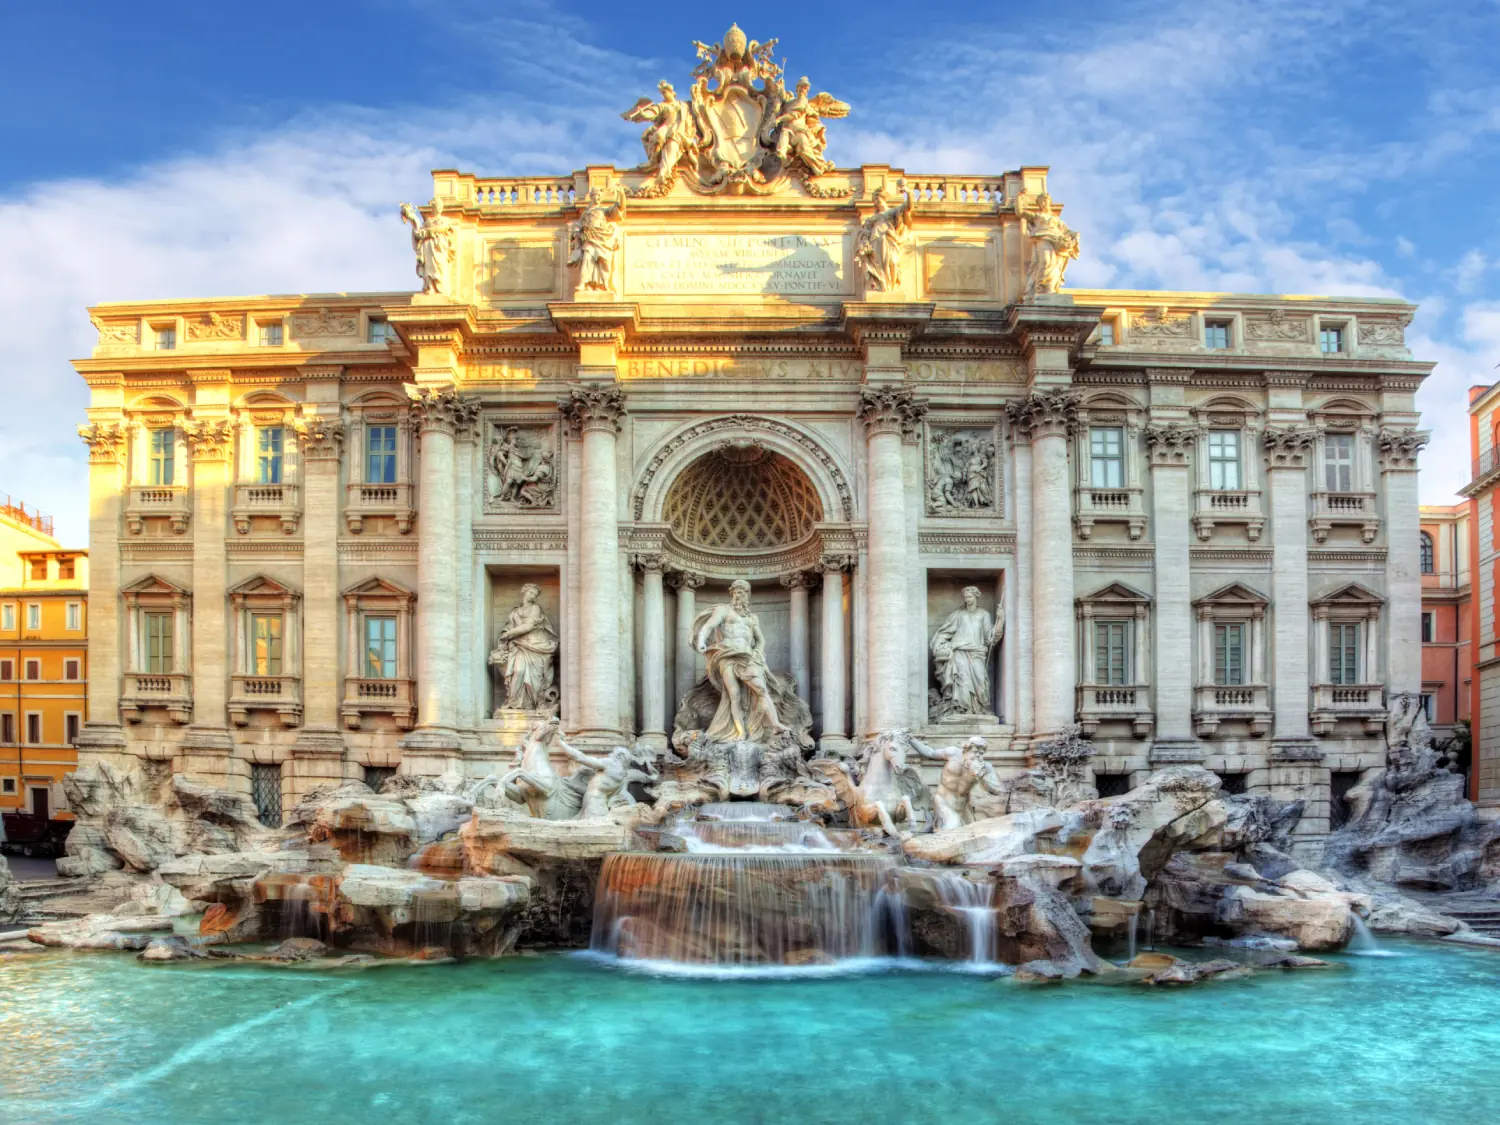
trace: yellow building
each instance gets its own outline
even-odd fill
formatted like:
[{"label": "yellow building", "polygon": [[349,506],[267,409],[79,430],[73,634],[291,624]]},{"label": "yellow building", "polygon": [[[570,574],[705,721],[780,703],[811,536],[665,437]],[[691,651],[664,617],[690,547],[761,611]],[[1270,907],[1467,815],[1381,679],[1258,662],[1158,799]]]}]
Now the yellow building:
[{"label": "yellow building", "polygon": [[64,816],[61,778],[76,766],[74,743],[86,717],[88,552],[63,548],[52,535],[52,519],[0,495],[0,810]]}]

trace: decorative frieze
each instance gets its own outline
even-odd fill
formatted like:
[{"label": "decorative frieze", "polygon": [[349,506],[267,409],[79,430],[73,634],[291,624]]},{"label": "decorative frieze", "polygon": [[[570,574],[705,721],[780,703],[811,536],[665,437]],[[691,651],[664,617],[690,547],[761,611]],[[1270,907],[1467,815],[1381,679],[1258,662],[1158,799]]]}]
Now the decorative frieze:
[{"label": "decorative frieze", "polygon": [[124,321],[104,321],[97,318],[90,319],[98,334],[98,344],[102,346],[121,345],[138,345],[140,341],[140,321],[135,319]]},{"label": "decorative frieze", "polygon": [[358,335],[359,313],[353,310],[338,310],[325,307],[310,311],[294,314],[291,319],[292,335],[299,339],[309,339]]},{"label": "decorative frieze", "polygon": [[244,339],[246,318],[243,314],[223,314],[216,311],[209,311],[186,322],[186,336],[189,341],[228,341]]},{"label": "decorative frieze", "polygon": [[916,398],[912,390],[898,387],[861,388],[858,416],[871,434],[896,432],[905,440],[914,440],[928,411],[927,400]]},{"label": "decorative frieze", "polygon": [[481,553],[525,552],[554,552],[567,550],[568,532],[563,528],[529,527],[474,527],[472,535],[472,540],[475,551]]},{"label": "decorative frieze", "polygon": [[1028,439],[1046,436],[1068,436],[1076,430],[1081,396],[1073,391],[1037,391],[1023,399],[1008,403],[1006,409],[1016,432]]},{"label": "decorative frieze", "polygon": [[1399,320],[1368,320],[1361,317],[1357,322],[1358,340],[1360,344],[1388,347],[1405,347],[1405,333],[1406,322]]},{"label": "decorative frieze", "polygon": [[568,397],[558,400],[558,409],[573,428],[582,434],[599,428],[614,434],[620,431],[622,419],[626,412],[625,396],[618,387],[611,385],[578,384],[569,388]]},{"label": "decorative frieze", "polygon": [[1311,319],[1304,317],[1288,317],[1283,309],[1273,309],[1264,317],[1245,318],[1245,334],[1247,339],[1255,341],[1278,342],[1311,342]]},{"label": "decorative frieze", "polygon": [[1129,323],[1129,330],[1132,335],[1146,337],[1173,337],[1186,338],[1192,336],[1192,317],[1187,313],[1173,314],[1167,306],[1160,306],[1131,315]]},{"label": "decorative frieze", "polygon": [[1016,538],[1014,532],[958,531],[945,531],[923,530],[918,534],[918,548],[920,553],[983,556],[1012,555],[1016,548]]}]

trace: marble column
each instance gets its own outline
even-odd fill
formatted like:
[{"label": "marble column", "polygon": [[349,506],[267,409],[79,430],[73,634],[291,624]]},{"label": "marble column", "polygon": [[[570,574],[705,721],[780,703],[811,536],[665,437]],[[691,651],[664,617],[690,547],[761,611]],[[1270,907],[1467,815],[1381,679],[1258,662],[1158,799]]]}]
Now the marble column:
[{"label": "marble column", "polygon": [[1068,456],[1068,437],[1076,423],[1078,396],[1071,391],[1041,391],[1008,406],[1013,424],[1031,438],[1032,664],[1034,731],[1037,736],[1049,736],[1074,721],[1076,688],[1074,587],[1072,558],[1071,487]]},{"label": "marble column", "polygon": [[[1418,455],[1430,436],[1425,431],[1385,429],[1377,437],[1384,507],[1386,540],[1385,611],[1386,654],[1385,681],[1390,693],[1420,693],[1422,652],[1419,628],[1421,611],[1420,530],[1417,484]],[[1374,663],[1364,677],[1366,683],[1380,682]]]},{"label": "marble column", "polygon": [[581,436],[581,479],[579,483],[580,532],[579,677],[579,735],[606,738],[620,736],[619,676],[621,606],[616,441],[625,409],[624,395],[618,388],[607,384],[578,384],[570,389],[569,397],[559,401],[559,408]]},{"label": "marble column", "polygon": [[871,642],[867,656],[867,727],[873,732],[909,726],[907,702],[909,691],[907,646],[912,642],[908,631],[907,588],[908,535],[902,448],[903,436],[915,432],[927,410],[926,402],[915,399],[910,389],[887,387],[862,389],[859,413],[867,428],[868,532],[867,617]]},{"label": "marble column", "polygon": [[[1191,724],[1193,690],[1190,522],[1190,455],[1198,432],[1188,425],[1148,425],[1144,434],[1149,456],[1153,501],[1152,533],[1155,541],[1154,662],[1152,673],[1155,727],[1152,761],[1189,754],[1198,760]],[[1172,743],[1179,744],[1174,755]],[[1139,624],[1137,634],[1145,634]]]},{"label": "marble column", "polygon": [[641,740],[657,749],[666,745],[666,656],[664,579],[665,559],[659,554],[636,555],[635,563],[642,573],[643,583],[641,681]]},{"label": "marble column", "polygon": [[809,597],[810,577],[801,572],[781,576],[780,582],[789,592],[789,663],[791,676],[795,683],[798,696],[806,703],[811,701],[809,610]]},{"label": "marble column", "polygon": [[851,563],[845,556],[827,555],[814,567],[822,575],[821,665],[822,709],[822,732],[819,749],[837,752],[847,747],[849,743],[845,726],[847,678],[845,648],[844,572]]},{"label": "marble column", "polygon": [[95,611],[87,614],[88,636],[87,718],[77,741],[80,766],[88,764],[92,755],[105,755],[124,749],[125,741],[119,710],[120,691],[124,662],[121,650],[121,621],[113,608],[118,602],[120,585],[119,546],[122,501],[125,495],[126,428],[118,422],[91,422],[77,427],[78,433],[89,448],[89,604]]},{"label": "marble column", "polygon": [[706,576],[697,573],[678,571],[672,574],[672,582],[676,590],[676,672],[675,695],[671,705],[674,710],[697,683],[697,654],[693,633],[693,622],[696,615],[696,591],[706,583]]},{"label": "marble column", "polygon": [[1309,715],[1310,670],[1309,665],[1307,460],[1315,444],[1315,432],[1309,429],[1267,428],[1264,437],[1273,550],[1272,577],[1272,687],[1275,742],[1301,746],[1317,754],[1310,740]]}]

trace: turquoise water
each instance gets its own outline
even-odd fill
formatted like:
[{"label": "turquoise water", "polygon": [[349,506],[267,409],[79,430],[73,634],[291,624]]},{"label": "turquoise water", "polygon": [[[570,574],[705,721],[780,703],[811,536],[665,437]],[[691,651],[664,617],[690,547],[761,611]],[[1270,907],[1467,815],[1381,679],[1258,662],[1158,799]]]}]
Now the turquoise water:
[{"label": "turquoise water", "polygon": [[695,1123],[1025,1123],[1352,1122],[1362,1125],[1494,1122],[1500,1108],[1500,952],[1405,944],[1397,957],[1343,957],[1335,970],[1263,973],[1251,979],[1168,991],[1133,985],[1023,986],[979,974],[897,970],[821,978],[714,980],[655,977],[567,955],[337,972],[210,966],[143,966],[124,956],[58,955],[0,963],[0,1122],[180,1123],[587,1123],[671,1125]]}]

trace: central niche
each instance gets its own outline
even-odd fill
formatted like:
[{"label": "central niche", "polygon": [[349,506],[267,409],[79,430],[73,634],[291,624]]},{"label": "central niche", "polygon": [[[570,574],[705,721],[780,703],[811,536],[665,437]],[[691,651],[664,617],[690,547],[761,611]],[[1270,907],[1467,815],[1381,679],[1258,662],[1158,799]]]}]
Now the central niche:
[{"label": "central niche", "polygon": [[823,515],[821,502],[812,483],[792,461],[752,440],[732,440],[691,463],[673,483],[665,501],[663,514],[675,537],[685,544],[713,551],[753,553],[799,544],[811,536]]}]

